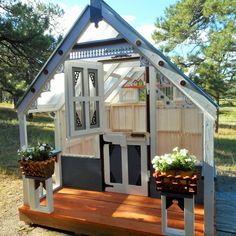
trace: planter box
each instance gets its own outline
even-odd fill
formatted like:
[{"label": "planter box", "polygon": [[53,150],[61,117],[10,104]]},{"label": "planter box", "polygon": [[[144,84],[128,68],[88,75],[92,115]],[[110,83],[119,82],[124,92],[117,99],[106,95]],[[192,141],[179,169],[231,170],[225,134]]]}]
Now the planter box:
[{"label": "planter box", "polygon": [[156,190],[165,193],[175,193],[182,194],[193,195],[197,194],[197,183],[198,177],[197,173],[191,176],[185,175],[187,176],[181,175],[169,175],[168,173],[164,174],[162,174],[159,172],[155,172],[154,175],[156,182]]},{"label": "planter box", "polygon": [[24,161],[20,160],[19,162],[22,175],[24,175],[27,177],[35,177],[48,178],[52,176],[54,172],[54,166],[56,159],[56,157],[52,157],[47,160],[43,161],[31,161],[33,160]]}]

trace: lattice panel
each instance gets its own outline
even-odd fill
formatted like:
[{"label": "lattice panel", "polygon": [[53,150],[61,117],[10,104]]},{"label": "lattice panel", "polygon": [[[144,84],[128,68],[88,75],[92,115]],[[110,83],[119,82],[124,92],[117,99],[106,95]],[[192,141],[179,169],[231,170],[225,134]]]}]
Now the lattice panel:
[{"label": "lattice panel", "polygon": [[86,50],[80,49],[75,50],[70,53],[69,58],[70,60],[79,59],[95,58],[100,57],[105,57],[110,56],[114,57],[125,56],[131,56],[131,54],[135,53],[133,47],[131,46],[127,43],[123,43],[123,44],[108,46],[96,47],[92,47]]}]

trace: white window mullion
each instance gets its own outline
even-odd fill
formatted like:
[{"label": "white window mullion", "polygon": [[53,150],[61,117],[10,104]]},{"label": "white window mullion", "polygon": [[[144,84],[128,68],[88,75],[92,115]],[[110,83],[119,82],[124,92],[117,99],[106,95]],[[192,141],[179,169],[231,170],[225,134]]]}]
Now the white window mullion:
[{"label": "white window mullion", "polygon": [[86,130],[90,129],[89,114],[89,101],[90,103],[89,94],[89,87],[88,82],[89,84],[88,73],[88,69],[85,65],[84,67],[84,87],[85,95],[84,93],[85,107],[85,122]]}]

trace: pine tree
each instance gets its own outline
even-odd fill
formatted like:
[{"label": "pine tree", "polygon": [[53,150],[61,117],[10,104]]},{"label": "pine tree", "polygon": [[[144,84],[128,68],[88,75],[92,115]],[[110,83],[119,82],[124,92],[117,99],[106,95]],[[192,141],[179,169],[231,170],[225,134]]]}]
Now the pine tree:
[{"label": "pine tree", "polygon": [[[166,9],[164,17],[158,18],[155,25],[156,29],[152,36],[155,42],[160,44],[161,50],[165,52],[171,59],[175,63],[195,81],[199,85],[215,99],[219,105],[220,100],[228,96],[232,96],[234,90],[236,79],[236,35],[236,0],[179,0],[176,4],[172,5]],[[219,114],[219,110],[217,113],[216,132],[218,132]]]},{"label": "pine tree", "polygon": [[49,4],[44,4],[39,2],[35,3],[28,1],[28,3],[23,3],[18,0],[0,0],[0,13],[1,11],[0,20],[0,90],[7,92],[11,95],[15,102],[21,97],[26,89],[56,46],[61,36],[55,37],[52,32],[56,22],[54,19],[61,16],[63,12],[57,5]]}]

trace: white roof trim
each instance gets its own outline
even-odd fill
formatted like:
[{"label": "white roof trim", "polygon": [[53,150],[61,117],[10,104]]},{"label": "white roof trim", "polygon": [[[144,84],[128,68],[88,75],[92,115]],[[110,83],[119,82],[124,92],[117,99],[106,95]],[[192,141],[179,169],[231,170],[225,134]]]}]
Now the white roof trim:
[{"label": "white roof trim", "polygon": [[[158,70],[164,75],[184,94],[203,111],[208,113],[214,120],[216,116],[216,108],[212,99],[182,73],[178,69],[174,67],[172,63],[158,51],[145,39],[111,8],[105,2],[101,1],[101,7],[103,19],[106,21],[116,30],[143,56]],[[33,82],[18,106],[17,111],[26,113],[32,103],[39,95],[44,85],[54,74],[56,70],[64,60],[65,60],[73,46],[78,40],[79,36],[86,30],[90,22],[90,8],[88,5],[83,12],[62,42],[54,52],[50,58],[46,63]],[[181,79],[186,81],[186,86],[181,86],[180,83]],[[164,61],[164,66],[159,66],[159,61]],[[62,50],[63,54],[58,53]],[[48,73],[44,73],[46,69]],[[32,91],[33,88],[35,92]]]},{"label": "white roof trim", "polygon": [[45,64],[32,83],[29,88],[26,92],[22,100],[18,103],[17,112],[20,113],[27,113],[27,110],[29,110],[32,103],[37,99],[41,92],[43,87],[52,77],[55,73],[58,67],[64,62],[71,50],[73,46],[77,43],[78,39],[86,29],[90,22],[90,8],[88,5],[81,14],[71,29],[57,48],[53,53],[49,59]]},{"label": "white roof trim", "polygon": [[[197,106],[203,111],[206,112],[214,119],[216,118],[216,107],[205,97],[201,94],[186,80],[186,78],[176,71],[170,64],[167,58],[162,57],[155,52],[149,45],[148,41],[146,40],[135,30],[122,18],[106,4],[107,3],[102,2],[102,15],[106,21],[110,23],[130,44],[134,46],[137,51],[146,58],[147,58],[152,65],[170,80],[173,84]],[[186,86],[181,86],[180,83],[181,80],[185,80],[186,82]],[[159,66],[158,61],[163,61],[165,66]],[[138,40],[142,43],[138,47],[136,44]]]}]

